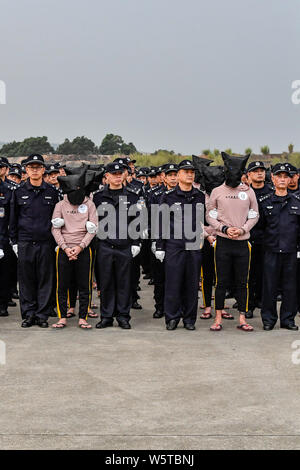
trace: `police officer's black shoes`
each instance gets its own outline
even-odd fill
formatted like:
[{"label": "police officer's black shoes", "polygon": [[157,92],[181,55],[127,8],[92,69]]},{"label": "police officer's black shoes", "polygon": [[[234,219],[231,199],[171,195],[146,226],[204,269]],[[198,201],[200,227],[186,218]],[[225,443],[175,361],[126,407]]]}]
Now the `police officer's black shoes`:
[{"label": "police officer's black shoes", "polygon": [[57,317],[57,314],[54,309],[52,309],[49,314],[49,317]]},{"label": "police officer's black shoes", "polygon": [[0,317],[5,317],[9,316],[9,315],[6,309],[0,309]]},{"label": "police officer's black shoes", "polygon": [[8,302],[8,306],[11,307],[16,307],[17,305],[17,303],[11,300]]},{"label": "police officer's black shoes", "polygon": [[128,321],[124,320],[118,320],[118,326],[122,328],[123,329],[131,329],[131,326]]},{"label": "police officer's black shoes", "polygon": [[194,324],[190,324],[186,323],[188,324],[184,324],[184,328],[188,330],[192,331],[196,329]]},{"label": "police officer's black shoes", "polygon": [[287,330],[297,331],[299,329],[298,326],[293,323],[289,323],[291,324],[284,324],[280,325],[280,328],[289,329]]},{"label": "police officer's black shoes", "polygon": [[19,299],[19,295],[18,292],[13,292],[11,297],[13,298],[11,299],[18,300]]},{"label": "police officer's black shoes", "polygon": [[274,326],[275,325],[265,324],[264,324],[263,328],[265,331],[269,331],[273,330]]},{"label": "police officer's black shoes", "polygon": [[97,323],[95,327],[98,329],[102,329],[108,327],[112,327],[113,325],[113,320],[112,320],[108,318],[102,318],[100,322]]},{"label": "police officer's black shoes", "polygon": [[178,322],[179,321],[174,320],[170,320],[170,321],[166,323],[166,329],[169,330],[175,330],[177,328]]},{"label": "police officer's black shoes", "polygon": [[142,308],[142,306],[136,301],[137,302],[133,302],[131,308],[133,309],[137,309],[141,310]]},{"label": "police officer's black shoes", "polygon": [[36,319],[36,325],[40,327],[41,328],[48,328],[49,326],[47,321],[45,320],[40,319]]},{"label": "police officer's black shoes", "polygon": [[153,315],[153,318],[162,318],[164,315],[164,313],[158,310],[156,310]]},{"label": "police officer's black shoes", "polygon": [[253,310],[249,310],[249,311],[245,313],[245,317],[246,319],[250,319],[253,318]]},{"label": "police officer's black shoes", "polygon": [[35,319],[33,318],[27,318],[22,322],[21,327],[26,328],[27,328],[31,327],[35,325]]}]

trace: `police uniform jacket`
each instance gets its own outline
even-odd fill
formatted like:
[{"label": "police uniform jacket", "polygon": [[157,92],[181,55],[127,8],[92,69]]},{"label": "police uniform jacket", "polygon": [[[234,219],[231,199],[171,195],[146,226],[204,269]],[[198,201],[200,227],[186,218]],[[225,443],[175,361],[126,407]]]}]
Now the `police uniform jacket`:
[{"label": "police uniform jacket", "polygon": [[[176,220],[176,216],[172,210],[170,213],[170,239],[164,239],[163,234],[163,226],[162,228],[161,218],[159,224],[159,237],[156,243],[156,247],[157,251],[164,250],[168,247],[171,248],[179,248],[185,250],[186,243],[191,243],[194,241],[185,238],[185,231],[183,226],[184,222],[184,213],[186,204],[192,204],[192,221],[190,221],[191,228],[194,232],[196,229],[196,220],[196,210],[197,204],[203,204],[203,211],[205,211],[205,196],[203,192],[193,186],[192,190],[187,192],[180,189],[179,184],[175,188],[164,192],[161,196],[160,201],[160,205],[165,204],[176,207],[181,214],[180,216],[182,221],[182,235],[181,239],[176,239],[174,231]],[[204,217],[203,224],[205,219],[205,213]]]},{"label": "police uniform jacket", "polygon": [[261,220],[261,224],[264,230],[264,245],[266,250],[279,253],[287,253],[296,252],[299,243],[300,223],[300,196],[295,194],[289,193],[285,197],[280,197],[273,193],[274,194],[267,195],[260,201],[259,206]]},{"label": "police uniform jacket", "polygon": [[[108,236],[105,241],[114,246],[122,248],[132,245],[139,245],[141,239],[135,240],[131,240],[128,234],[128,230],[126,228],[127,235],[127,239],[121,239],[120,234],[119,217],[120,209],[127,211],[127,217],[125,222],[127,227],[135,218],[135,216],[129,216],[128,211],[131,206],[138,203],[139,197],[136,191],[132,188],[123,186],[122,190],[115,195],[110,190],[108,185],[107,185],[94,194],[93,201],[97,209],[101,206],[105,208],[106,205],[110,204],[114,206],[116,215],[116,232],[115,237]],[[108,215],[108,211],[104,211],[104,215],[98,215],[99,224]]]},{"label": "police uniform jacket", "polygon": [[36,242],[53,240],[51,232],[51,221],[54,208],[58,200],[58,194],[56,190],[48,184],[43,181],[38,188],[32,185],[28,179],[27,181],[13,192],[13,196],[11,202],[10,225],[9,230],[10,238],[13,244],[20,242]]}]

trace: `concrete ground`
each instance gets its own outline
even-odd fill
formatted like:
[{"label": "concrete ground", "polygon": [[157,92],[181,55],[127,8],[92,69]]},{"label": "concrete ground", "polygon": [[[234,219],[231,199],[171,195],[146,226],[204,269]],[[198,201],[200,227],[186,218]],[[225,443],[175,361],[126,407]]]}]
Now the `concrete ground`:
[{"label": "concrete ground", "polygon": [[77,328],[76,318],[71,319],[67,328],[59,331],[51,329],[43,330],[35,326],[27,330],[21,328],[18,308],[12,309],[9,318],[0,318],[0,339],[6,343],[6,365],[0,365],[1,400],[0,411],[0,449],[300,449],[300,365],[294,364],[291,357],[293,352],[297,363],[297,350],[292,348],[293,341],[300,340],[300,333],[277,329],[270,332],[263,332],[258,314],[251,323],[256,328],[252,334],[236,330],[236,321],[224,320],[224,331],[215,333],[208,331],[212,320],[198,320],[196,332],[188,332],[180,326],[176,331],[166,331],[163,320],[153,320],[152,288],[143,283],[141,294],[142,311],[132,311],[132,330],[128,331],[115,327],[102,330],[83,331]]}]

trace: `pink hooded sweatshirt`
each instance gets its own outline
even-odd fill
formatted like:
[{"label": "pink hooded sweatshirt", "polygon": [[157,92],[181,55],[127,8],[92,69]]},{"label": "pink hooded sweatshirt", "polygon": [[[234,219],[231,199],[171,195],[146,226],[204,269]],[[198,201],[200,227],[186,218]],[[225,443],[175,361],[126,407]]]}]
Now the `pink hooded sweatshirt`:
[{"label": "pink hooded sweatshirt", "polygon": [[96,206],[90,198],[86,197],[81,205],[75,206],[70,203],[66,195],[64,195],[64,199],[56,204],[52,218],[63,218],[65,223],[61,228],[56,228],[52,227],[52,233],[58,246],[63,250],[76,246],[80,246],[84,249],[90,244],[95,235],[87,232],[86,226],[86,222],[89,221],[97,225],[98,221]]},{"label": "pink hooded sweatshirt", "polygon": [[222,185],[214,189],[213,190],[206,206],[206,219],[208,224],[215,229],[217,235],[226,238],[230,238],[221,230],[224,226],[240,228],[245,232],[234,240],[247,240],[250,236],[250,231],[257,222],[259,218],[257,199],[256,200],[255,192],[247,185],[241,184],[235,188],[231,188],[224,183]]}]

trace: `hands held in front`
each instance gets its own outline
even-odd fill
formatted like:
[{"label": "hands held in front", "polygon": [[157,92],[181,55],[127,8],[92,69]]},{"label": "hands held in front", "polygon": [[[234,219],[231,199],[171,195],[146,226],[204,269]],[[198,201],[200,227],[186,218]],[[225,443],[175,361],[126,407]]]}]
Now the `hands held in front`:
[{"label": "hands held in front", "polygon": [[78,256],[82,250],[83,249],[79,246],[76,246],[72,248],[67,248],[65,249],[65,253],[66,253],[69,259],[69,261],[76,260],[77,260]]}]

